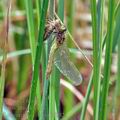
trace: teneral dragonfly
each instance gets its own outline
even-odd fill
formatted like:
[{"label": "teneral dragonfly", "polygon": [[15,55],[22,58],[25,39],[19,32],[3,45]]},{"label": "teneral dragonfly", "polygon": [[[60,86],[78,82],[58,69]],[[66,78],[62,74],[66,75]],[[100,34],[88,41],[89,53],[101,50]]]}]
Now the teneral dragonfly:
[{"label": "teneral dragonfly", "polygon": [[[57,19],[56,23],[52,24],[55,25],[50,28],[52,28],[52,32],[51,31],[47,33],[53,33],[54,33],[55,37],[55,39],[52,46],[50,51],[48,64],[47,69],[47,73],[46,71],[47,77],[48,79],[52,71],[52,67],[53,63],[54,61],[54,63],[61,73],[70,80],[71,80],[74,85],[79,85],[82,81],[82,77],[79,71],[73,63],[73,62],[70,61],[69,53],[69,49],[67,47],[65,39],[65,34],[66,30],[65,26],[61,25],[61,24]],[[47,34],[46,36],[48,36]]]}]

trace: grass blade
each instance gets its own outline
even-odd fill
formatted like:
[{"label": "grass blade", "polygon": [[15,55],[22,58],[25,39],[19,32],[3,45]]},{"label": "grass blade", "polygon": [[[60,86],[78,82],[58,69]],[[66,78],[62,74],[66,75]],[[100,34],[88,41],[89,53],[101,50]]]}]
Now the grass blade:
[{"label": "grass blade", "polygon": [[80,120],[85,120],[85,115],[87,108],[87,107],[89,100],[90,94],[92,89],[93,79],[93,73],[92,71],[90,78],[90,79],[87,90],[85,98],[83,102],[83,106],[81,114]]},{"label": "grass blade", "polygon": [[120,24],[119,22],[120,16],[120,4],[118,4],[118,9],[115,10],[117,10],[115,18],[116,18],[116,22],[115,26],[116,24],[115,28],[114,37],[112,37],[117,39],[112,39],[116,42],[113,42],[113,47],[115,48],[116,45],[118,45],[118,50],[117,48],[118,52],[118,61],[117,65],[118,63],[117,72],[117,79],[115,87],[115,93],[113,107],[113,111],[114,109],[113,115],[115,118],[113,119],[119,119],[119,113],[120,107],[119,109],[120,103],[119,101],[120,97],[120,91],[119,93],[120,89],[120,86],[119,88],[120,84],[120,73],[119,75],[120,71],[120,32],[119,28]]},{"label": "grass blade", "polygon": [[40,27],[39,27],[40,29],[38,37],[38,41],[36,50],[35,61],[33,70],[33,74],[31,86],[30,95],[28,109],[28,118],[26,119],[30,120],[33,120],[34,114],[34,106],[35,98],[36,94],[35,94],[36,92],[37,82],[39,74],[39,62],[41,57],[42,49],[43,41],[43,37],[45,25],[46,13],[47,13],[48,3],[49,0],[44,0],[43,2],[41,16],[42,19],[40,21]]},{"label": "grass blade", "polygon": [[100,120],[106,120],[107,118],[106,111],[107,113],[107,99],[109,86],[110,74],[111,57],[112,51],[113,34],[114,26],[114,17],[115,5],[115,1],[113,0],[109,0],[108,13],[108,18],[107,33],[107,37],[106,46],[105,59],[104,74],[103,82],[103,86],[101,94],[102,96],[101,103],[102,103],[100,111]]},{"label": "grass blade", "polygon": [[[63,120],[70,120],[73,116],[79,112],[80,112],[81,108],[82,108],[82,104],[80,103],[77,104],[77,105],[73,107],[73,109],[66,114],[62,119]],[[81,120],[83,120],[82,118]]]},{"label": "grass blade", "polygon": [[34,25],[34,19],[33,12],[33,8],[32,4],[33,4],[31,0],[25,0],[26,7],[27,19],[28,28],[30,41],[30,46],[32,54],[32,62],[34,65],[35,53],[35,45],[36,47],[35,38],[35,32],[34,28],[35,30]]},{"label": "grass blade", "polygon": [[[32,69],[34,67],[35,53],[35,45],[36,47],[35,38],[35,29],[34,22],[33,9],[32,2],[33,1],[29,0],[24,1],[26,2],[26,4],[27,18],[28,28],[29,32],[30,44],[32,59],[32,67],[33,65]],[[41,104],[40,87],[40,82],[38,77],[37,92],[36,90],[37,95],[38,109],[39,112],[40,110],[39,111]]]},{"label": "grass blade", "polygon": [[120,30],[119,28],[120,28],[119,20],[120,16],[120,2],[119,2],[115,10],[115,15],[116,21],[115,26],[116,24],[113,37],[113,42],[112,51],[114,52],[117,44],[118,42]]},{"label": "grass blade", "polygon": [[103,12],[104,4],[104,0],[99,0],[98,3],[98,10],[96,7],[96,0],[92,0],[91,2],[91,6],[92,22],[93,38],[93,75],[94,91],[94,119],[97,120],[98,120],[99,116],[99,102],[100,98],[99,100],[100,94],[100,88],[101,84],[100,86],[101,70],[101,64],[102,48],[103,32]]},{"label": "grass blade", "polygon": [[[54,71],[55,71],[53,68],[53,71],[50,77],[50,81],[49,92],[49,120],[54,120],[55,118],[55,113],[56,115],[55,110],[55,84],[54,73],[55,75]],[[49,9],[49,17],[50,19],[54,19],[55,4],[55,1],[54,0],[50,0],[50,2],[49,6],[50,4]],[[48,55],[50,55],[50,54],[49,50],[50,52],[52,48],[51,45],[53,43],[47,42],[48,46]],[[52,41],[53,38],[52,35],[49,39],[49,41]]]},{"label": "grass blade", "polygon": [[100,61],[98,59],[98,54],[97,50],[98,51],[100,52],[100,48],[98,38],[97,39],[98,35],[99,34],[96,34],[98,22],[97,21],[97,13],[96,0],[91,0],[91,6],[92,22],[92,31],[93,39],[92,37],[93,41],[93,76],[94,92],[94,120],[98,120],[98,113],[99,107],[98,109],[99,105],[99,91],[100,83],[99,85],[100,78],[99,74],[100,70],[99,72],[100,68],[99,70],[100,65],[99,67],[100,62],[99,64]]},{"label": "grass blade", "polygon": [[[60,114],[59,116],[60,104],[60,73],[58,69],[57,70],[56,66],[54,66],[54,73],[55,87],[55,94],[56,108],[58,116],[58,120],[60,116]],[[58,15],[63,22],[64,19],[64,0],[59,0],[58,13]]]}]

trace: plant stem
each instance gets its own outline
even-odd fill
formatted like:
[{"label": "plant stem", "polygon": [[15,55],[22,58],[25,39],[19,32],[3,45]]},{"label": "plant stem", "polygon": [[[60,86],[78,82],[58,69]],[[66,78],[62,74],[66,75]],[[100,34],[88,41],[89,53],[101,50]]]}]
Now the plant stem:
[{"label": "plant stem", "polygon": [[100,111],[100,120],[106,120],[107,118],[107,114],[106,116],[107,110],[107,99],[109,86],[110,74],[111,59],[112,49],[113,36],[114,24],[114,17],[115,5],[115,1],[113,0],[109,0],[108,13],[108,17],[107,32],[107,38],[106,45],[105,60],[104,71],[103,86],[101,94],[102,96],[101,103],[102,103]]},{"label": "plant stem", "polygon": [[92,0],[91,2],[91,6],[92,10],[91,9],[92,18],[92,22],[93,38],[93,79],[94,83],[93,81],[94,85],[94,120],[98,120],[99,116],[99,108],[100,92],[100,87],[101,85],[100,86],[101,81],[100,83],[101,73],[101,64],[102,48],[103,32],[103,12],[104,4],[104,0],[99,0],[98,3],[98,10],[96,7],[96,0]]},{"label": "plant stem", "polygon": [[[55,72],[54,74],[55,70],[54,72],[54,66],[53,69],[51,76],[50,74],[50,79],[49,94],[49,120],[54,120],[55,118],[55,113],[56,115],[55,110],[55,81],[54,76]],[[50,19],[54,19],[55,4],[55,1],[54,0],[50,0],[49,11],[49,17]],[[54,50],[52,43],[53,42],[47,42],[48,46],[48,52],[47,52],[49,57],[49,61],[51,56],[52,57],[53,57],[53,60],[51,59],[53,62],[54,60],[54,53],[53,51],[53,55],[51,54],[52,52],[51,53],[52,49],[54,51],[53,48]],[[51,36],[49,39],[49,41],[53,41],[53,37]],[[52,64],[51,68],[53,66]]]},{"label": "plant stem", "polygon": [[[4,87],[5,85],[5,70],[6,62],[5,64],[6,57],[6,53],[2,53],[4,54],[3,57],[2,67],[1,71],[0,84],[0,92],[1,90],[0,97],[0,113],[2,113],[3,103]],[[2,120],[2,114],[0,114],[0,120]]]},{"label": "plant stem", "polygon": [[28,118],[26,119],[30,120],[33,120],[34,116],[34,105],[36,93],[37,82],[39,74],[39,69],[40,61],[42,50],[43,43],[43,39],[45,24],[47,10],[48,6],[48,1],[50,0],[44,0],[43,2],[41,16],[42,19],[40,21],[40,27],[39,27],[40,29],[38,37],[38,41],[36,51],[35,57],[35,61],[33,71],[32,82],[31,84],[30,95],[28,109]]},{"label": "plant stem", "polygon": [[[78,103],[77,105],[73,107],[73,109],[66,114],[62,119],[63,120],[70,120],[73,116],[79,112],[80,112],[80,111],[82,107],[82,103]],[[83,120],[82,118],[81,120]]]},{"label": "plant stem", "polygon": [[120,33],[119,35],[120,31],[120,28],[119,30],[120,26],[120,21],[119,23],[120,17],[120,3],[118,3],[118,6],[116,10],[114,10],[118,12],[115,13],[115,21],[116,25],[115,23],[116,26],[115,27],[113,40],[116,41],[115,46],[118,45],[118,50],[117,48],[118,54],[118,58],[117,62],[118,60],[117,65],[117,78],[115,88],[115,93],[114,97],[113,101],[114,100],[113,104],[113,108],[114,112],[113,110],[113,116],[115,120],[118,120],[119,118],[120,104],[120,100],[119,102],[120,96],[120,91],[119,93],[120,89],[120,73],[119,75],[120,71]]},{"label": "plant stem", "polygon": [[91,92],[93,81],[93,70],[90,77],[90,79],[87,90],[85,98],[83,102],[83,106],[81,114],[80,120],[85,120],[85,115],[87,108],[88,103],[89,101],[89,97]]},{"label": "plant stem", "polygon": [[[32,69],[34,67],[35,55],[35,45],[36,47],[35,38],[35,32],[34,27],[35,29],[34,22],[33,10],[32,1],[30,0],[26,0],[26,5],[27,17],[28,29],[29,31],[30,45],[32,57]],[[38,77],[37,90],[36,91],[37,95],[38,109],[39,112],[40,110],[41,102],[40,87],[40,82]]]}]

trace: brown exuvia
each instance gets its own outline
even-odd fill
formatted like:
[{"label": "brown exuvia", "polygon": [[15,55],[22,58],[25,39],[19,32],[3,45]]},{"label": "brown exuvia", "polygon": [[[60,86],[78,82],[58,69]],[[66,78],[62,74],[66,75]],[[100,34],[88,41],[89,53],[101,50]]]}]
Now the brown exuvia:
[{"label": "brown exuvia", "polygon": [[57,42],[58,45],[61,45],[64,41],[65,37],[66,27],[62,25],[60,21],[57,19],[56,20],[48,21],[47,22],[46,26],[45,27],[44,40],[48,39],[52,33],[55,35]]}]

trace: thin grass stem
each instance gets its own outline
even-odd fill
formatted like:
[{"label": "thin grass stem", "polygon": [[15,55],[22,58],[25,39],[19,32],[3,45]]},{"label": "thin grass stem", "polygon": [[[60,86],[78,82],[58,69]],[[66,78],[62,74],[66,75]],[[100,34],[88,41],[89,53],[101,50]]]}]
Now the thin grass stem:
[{"label": "thin grass stem", "polygon": [[101,102],[102,103],[100,111],[100,120],[106,120],[107,118],[107,99],[109,86],[110,74],[110,70],[112,50],[113,37],[114,25],[114,17],[115,13],[114,15],[115,11],[114,13],[115,9],[115,1],[113,0],[109,0],[108,9],[108,17],[107,32],[107,36],[105,56],[104,72],[103,87],[101,93],[102,97]]},{"label": "thin grass stem", "polygon": [[34,116],[34,105],[36,93],[37,82],[39,74],[39,68],[40,62],[39,62],[40,60],[42,51],[43,39],[45,24],[46,16],[48,5],[49,0],[44,0],[43,2],[41,16],[42,19],[40,21],[40,25],[39,29],[40,27],[38,38],[37,46],[36,50],[35,59],[33,71],[32,82],[31,84],[30,95],[28,107],[28,111],[27,118],[29,120],[33,120]]}]

